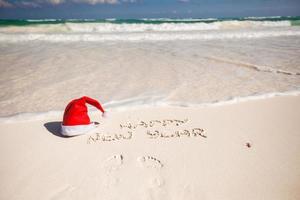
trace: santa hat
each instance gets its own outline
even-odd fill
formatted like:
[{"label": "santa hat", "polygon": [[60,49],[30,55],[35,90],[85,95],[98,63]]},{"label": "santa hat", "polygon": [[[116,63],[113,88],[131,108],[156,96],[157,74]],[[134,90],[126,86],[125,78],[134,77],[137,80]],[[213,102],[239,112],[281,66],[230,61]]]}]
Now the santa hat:
[{"label": "santa hat", "polygon": [[67,106],[64,113],[63,121],[61,125],[61,134],[65,136],[72,136],[84,134],[97,127],[96,123],[91,123],[88,114],[88,110],[86,104],[87,103],[97,108],[103,113],[105,112],[100,103],[96,100],[86,96],[71,101]]}]

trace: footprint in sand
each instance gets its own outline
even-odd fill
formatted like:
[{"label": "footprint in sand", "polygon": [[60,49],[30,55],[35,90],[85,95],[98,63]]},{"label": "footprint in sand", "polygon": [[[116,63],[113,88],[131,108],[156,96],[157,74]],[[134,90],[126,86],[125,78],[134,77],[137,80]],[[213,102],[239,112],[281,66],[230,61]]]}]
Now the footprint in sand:
[{"label": "footprint in sand", "polygon": [[[157,171],[159,169],[163,167],[163,166],[162,162],[154,157],[150,156],[144,156],[137,158],[137,160],[142,167],[148,171],[144,173],[146,174],[147,172],[150,173],[150,177],[148,181],[149,186],[154,187],[160,187],[164,184],[164,180],[161,178],[160,173],[161,172]],[[150,170],[151,169],[153,170]]]},{"label": "footprint in sand", "polygon": [[161,176],[161,172],[160,169],[164,167],[164,166],[160,160],[154,157],[150,156],[142,156],[137,158],[139,165],[143,170],[143,177],[140,177],[145,180],[144,185],[142,192],[142,199],[152,200],[161,199],[168,199],[166,191],[164,186],[165,184],[164,180]]},{"label": "footprint in sand", "polygon": [[103,164],[104,169],[105,169],[110,172],[111,172],[120,168],[123,163],[123,155],[119,154],[117,155],[115,155],[108,158],[104,161],[104,166]]},{"label": "footprint in sand", "polygon": [[163,165],[160,160],[156,159],[155,157],[149,156],[141,156],[143,157],[138,157],[137,160],[140,164],[141,165],[144,167],[149,168],[162,168],[163,166]]},{"label": "footprint in sand", "polygon": [[123,155],[119,154],[112,156],[106,159],[103,164],[103,167],[105,171],[105,175],[104,182],[103,182],[105,187],[110,187],[118,184],[120,180],[119,179],[116,173],[121,167],[123,163],[124,157],[123,159]]}]

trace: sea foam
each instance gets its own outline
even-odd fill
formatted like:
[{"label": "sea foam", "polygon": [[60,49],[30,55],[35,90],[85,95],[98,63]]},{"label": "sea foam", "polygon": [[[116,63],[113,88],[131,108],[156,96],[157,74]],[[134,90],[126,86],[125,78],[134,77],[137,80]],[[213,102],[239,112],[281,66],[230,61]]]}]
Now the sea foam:
[{"label": "sea foam", "polygon": [[[231,97],[226,100],[211,102],[205,102],[197,104],[190,103],[176,102],[168,102],[165,98],[157,96],[157,97],[153,96],[149,97],[145,96],[138,97],[116,101],[108,102],[103,104],[103,106],[108,113],[119,112],[124,112],[130,110],[134,110],[151,108],[155,107],[166,108],[195,108],[214,107],[218,106],[231,105],[244,102],[266,99],[277,97],[290,96],[300,96],[300,90],[293,90],[295,91],[278,92],[262,94],[257,94],[249,96],[241,97]],[[18,122],[33,121],[55,119],[59,119],[63,117],[63,111],[46,111],[48,112],[26,113],[21,113],[8,116],[4,117],[0,117],[0,123],[13,123]],[[92,107],[89,107],[89,111],[92,115],[99,111]]]},{"label": "sea foam", "polygon": [[113,33],[126,32],[124,33],[133,32],[147,32],[152,31],[165,32],[188,31],[218,30],[249,28],[277,27],[287,27],[291,26],[291,22],[287,20],[285,21],[240,21],[236,20],[224,21],[219,21],[207,23],[208,22],[199,22],[191,23],[191,21],[187,22],[181,21],[177,23],[172,22],[155,24],[149,23],[123,23],[119,24],[106,22],[107,23],[98,23],[89,21],[80,23],[72,22],[69,21],[64,23],[50,24],[38,24],[23,26],[5,26],[0,28],[0,32],[19,33],[65,33],[65,32],[72,33]]},{"label": "sea foam", "polygon": [[165,33],[138,33],[106,34],[90,34],[86,33],[78,34],[54,34],[32,33],[18,33],[16,34],[0,33],[0,42],[18,42],[37,41],[60,42],[80,42],[78,41],[90,42],[120,41],[159,41],[182,40],[211,40],[234,39],[252,39],[269,37],[292,36],[300,36],[300,29],[298,30],[270,30],[250,31],[252,30],[244,31],[238,31],[216,32],[191,32]]},{"label": "sea foam", "polygon": [[0,42],[40,41],[59,42],[90,41],[94,42],[99,41],[143,41],[147,40],[152,41],[183,40],[202,40],[252,38],[287,36],[299,36],[300,29],[292,26],[291,20],[283,20],[271,21],[274,19],[266,20],[260,20],[256,19],[248,20],[240,20],[236,19],[232,20],[219,20],[213,19],[157,19],[127,20],[108,19],[103,21],[85,20],[77,21],[79,20],[55,20],[51,19],[43,20],[29,20],[22,22],[18,21],[14,24],[25,23],[25,25],[11,25],[5,21],[8,25],[0,25]]}]

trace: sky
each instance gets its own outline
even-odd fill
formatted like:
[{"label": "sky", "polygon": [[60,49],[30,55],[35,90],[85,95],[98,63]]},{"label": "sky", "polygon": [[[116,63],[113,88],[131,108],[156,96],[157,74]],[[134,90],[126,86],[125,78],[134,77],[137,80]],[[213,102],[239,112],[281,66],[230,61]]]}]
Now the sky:
[{"label": "sky", "polygon": [[260,16],[300,16],[300,0],[0,0],[0,18],[3,19],[92,19],[115,18],[124,18],[128,19],[137,18],[186,18],[235,17]]}]

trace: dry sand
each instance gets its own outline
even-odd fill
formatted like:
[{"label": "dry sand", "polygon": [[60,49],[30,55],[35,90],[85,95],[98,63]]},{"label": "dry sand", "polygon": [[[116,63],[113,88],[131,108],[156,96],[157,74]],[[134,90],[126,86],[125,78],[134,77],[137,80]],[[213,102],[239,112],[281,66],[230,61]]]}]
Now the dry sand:
[{"label": "dry sand", "polygon": [[58,135],[58,130],[60,118],[0,124],[1,135],[0,142],[0,199],[6,200],[17,199],[89,199],[113,200],[122,199],[134,200],[151,199],[171,200],[236,199],[278,199],[283,200],[300,199],[300,96],[285,96],[221,106],[200,108],[144,108],[123,112],[112,112],[107,119],[100,119],[99,115],[93,114],[92,119],[100,122],[100,127],[91,134],[72,138],[63,138]]}]

